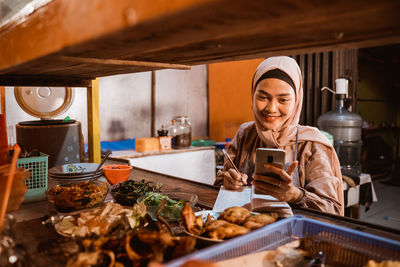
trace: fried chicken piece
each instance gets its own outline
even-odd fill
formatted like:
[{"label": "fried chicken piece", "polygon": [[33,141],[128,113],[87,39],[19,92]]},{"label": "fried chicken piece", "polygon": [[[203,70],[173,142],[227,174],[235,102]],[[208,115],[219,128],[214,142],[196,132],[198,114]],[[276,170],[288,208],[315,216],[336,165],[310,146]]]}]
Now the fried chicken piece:
[{"label": "fried chicken piece", "polygon": [[[209,236],[214,239],[220,239],[229,238],[248,233],[250,230],[242,226],[234,224],[227,222],[224,223],[226,224],[223,224],[211,231],[209,231]],[[220,220],[216,220],[215,222],[222,221]]]},{"label": "fried chicken piece", "polygon": [[200,235],[204,232],[203,221],[200,215],[196,217],[193,211],[188,202],[185,202],[184,208],[182,210],[182,217],[184,225],[189,232],[196,235]]},{"label": "fried chicken piece", "polygon": [[213,231],[220,227],[225,226],[223,225],[228,224],[230,223],[224,220],[221,220],[217,219],[219,220],[214,220],[208,223],[208,225],[207,223],[205,228],[207,232],[208,231]]},{"label": "fried chicken piece", "polygon": [[272,223],[276,221],[278,217],[278,214],[276,213],[273,213],[269,214],[265,214],[251,215],[248,217],[247,218],[243,225],[246,228],[250,230],[254,230],[260,228],[264,226]]},{"label": "fried chicken piece", "polygon": [[195,224],[196,225],[200,228],[203,228],[204,224],[203,220],[201,215],[197,216],[196,215]]},{"label": "fried chicken piece", "polygon": [[242,224],[250,214],[250,212],[248,209],[241,207],[231,207],[226,209],[219,215],[218,219],[222,219],[232,223],[238,224]]},{"label": "fried chicken piece", "polygon": [[215,219],[212,215],[211,217],[211,214],[208,214],[207,217],[205,224],[204,222],[204,226],[207,230],[207,228],[213,221],[215,221]]}]

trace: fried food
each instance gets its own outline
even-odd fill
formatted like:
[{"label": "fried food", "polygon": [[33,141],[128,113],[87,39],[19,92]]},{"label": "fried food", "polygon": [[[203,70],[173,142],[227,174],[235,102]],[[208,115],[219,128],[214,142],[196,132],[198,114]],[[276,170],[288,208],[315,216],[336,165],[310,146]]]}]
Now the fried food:
[{"label": "fried food", "polygon": [[[208,233],[211,238],[215,239],[219,239],[230,238],[248,233],[250,230],[242,226],[236,224],[228,223],[230,222],[225,222],[225,224],[223,224]],[[217,222],[221,220],[216,220],[216,222]]]},{"label": "fried food", "polygon": [[204,232],[203,221],[201,217],[201,216],[196,217],[193,211],[188,202],[185,202],[184,207],[182,210],[182,218],[184,225],[189,232],[194,234],[196,235],[200,235]]},{"label": "fried food", "polygon": [[206,230],[208,226],[214,221],[215,221],[214,217],[211,216],[211,214],[208,214],[207,217],[205,224],[205,226]]},{"label": "fried food", "polygon": [[67,235],[83,237],[90,235],[104,235],[109,233],[118,225],[125,225],[124,217],[126,218],[130,228],[135,228],[139,226],[140,220],[146,213],[146,207],[142,204],[137,204],[132,208],[128,208],[112,202],[109,202],[102,207],[97,208],[84,212],[80,213],[79,217],[69,216],[64,218],[56,225],[56,229],[60,232]]},{"label": "fried food", "polygon": [[219,220],[214,220],[207,224],[206,229],[205,227],[206,231],[213,231],[220,227],[225,226],[223,225],[230,223],[224,220],[221,220],[217,219]]},{"label": "fried food", "polygon": [[278,219],[278,214],[276,213],[273,213],[269,214],[263,214],[251,215],[248,217],[247,218],[243,225],[246,228],[250,230],[254,230],[262,227],[266,225],[270,224],[274,222]]},{"label": "fried food", "polygon": [[260,228],[266,225],[275,222],[278,218],[278,213],[264,214],[259,214],[255,215],[250,213],[250,211],[245,208],[239,207],[234,207],[228,208],[221,212],[217,220],[209,213],[204,223],[203,218],[199,216],[196,217],[193,211],[189,205],[186,204],[182,212],[182,217],[184,225],[189,232],[198,236],[207,237],[218,240],[229,238],[248,233],[249,231]]},{"label": "fried food", "polygon": [[[151,232],[145,231],[139,231],[139,232],[126,236],[125,249],[127,255],[132,262],[145,262],[150,261],[162,262],[190,253],[194,248],[196,240],[192,237],[188,236],[175,237],[167,233],[152,231]],[[168,256],[164,251],[169,251]]]},{"label": "fried food", "polygon": [[366,266],[367,267],[399,267],[400,265],[400,261],[393,261],[389,260],[381,262],[376,262],[373,260],[369,260]]},{"label": "fried food", "polygon": [[232,223],[238,224],[242,224],[247,218],[250,214],[250,212],[248,209],[241,207],[231,207],[227,209],[226,209],[219,215],[218,219],[222,219]]},{"label": "fried food", "polygon": [[68,267],[76,267],[97,266],[103,266],[110,267],[115,266],[115,256],[113,252],[105,250],[102,251],[98,250],[100,251],[90,252],[83,252],[78,254],[74,257],[69,260],[66,265]]}]

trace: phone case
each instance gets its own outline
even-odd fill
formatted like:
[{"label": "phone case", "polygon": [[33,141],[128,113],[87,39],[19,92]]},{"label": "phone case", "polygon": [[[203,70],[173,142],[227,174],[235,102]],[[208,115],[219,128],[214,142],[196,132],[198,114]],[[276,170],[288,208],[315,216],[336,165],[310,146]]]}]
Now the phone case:
[{"label": "phone case", "polygon": [[276,166],[280,168],[284,168],[285,164],[285,151],[281,149],[259,148],[256,151],[256,155],[255,174],[259,174],[278,178],[275,174],[268,173],[268,172],[265,168],[264,164],[271,164]]}]

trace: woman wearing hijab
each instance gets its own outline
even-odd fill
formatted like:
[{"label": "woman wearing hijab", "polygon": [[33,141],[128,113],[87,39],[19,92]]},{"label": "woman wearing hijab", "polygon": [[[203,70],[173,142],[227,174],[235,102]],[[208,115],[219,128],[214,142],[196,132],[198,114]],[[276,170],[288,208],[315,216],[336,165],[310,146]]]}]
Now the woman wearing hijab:
[{"label": "woman wearing hijab", "polygon": [[[236,172],[226,160],[223,170],[218,173],[215,184],[219,185],[223,184],[227,189],[238,190],[241,186],[253,184],[259,193],[271,195],[281,201],[285,201],[289,204],[318,210],[330,213],[343,215],[344,211],[343,201],[342,180],[339,161],[334,149],[327,139],[317,128],[298,125],[299,121],[303,98],[301,71],[296,61],[289,57],[282,56],[267,58],[258,66],[252,80],[252,108],[255,121],[242,124],[229,147],[228,153],[241,173]],[[281,179],[260,175],[254,175],[255,157],[256,148],[277,148],[285,150],[287,166],[283,170],[271,165],[266,165],[267,171],[277,173]]]}]

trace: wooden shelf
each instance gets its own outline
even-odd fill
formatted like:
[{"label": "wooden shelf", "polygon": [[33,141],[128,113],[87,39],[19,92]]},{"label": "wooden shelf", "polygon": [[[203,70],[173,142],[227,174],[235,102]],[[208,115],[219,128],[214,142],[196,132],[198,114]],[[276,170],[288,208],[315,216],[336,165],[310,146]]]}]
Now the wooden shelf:
[{"label": "wooden shelf", "polygon": [[228,0],[155,0],[151,1],[113,0],[54,0],[21,19],[11,21],[0,28],[0,85],[56,85],[87,86],[90,80],[96,77],[169,68],[186,69],[186,66],[223,61],[262,57],[271,55],[323,51],[339,48],[355,48],[400,43],[400,20],[398,14],[400,7],[400,1],[394,0],[372,1],[318,1],[308,0],[302,1],[290,0],[272,1],[254,0],[250,1]]}]

